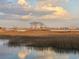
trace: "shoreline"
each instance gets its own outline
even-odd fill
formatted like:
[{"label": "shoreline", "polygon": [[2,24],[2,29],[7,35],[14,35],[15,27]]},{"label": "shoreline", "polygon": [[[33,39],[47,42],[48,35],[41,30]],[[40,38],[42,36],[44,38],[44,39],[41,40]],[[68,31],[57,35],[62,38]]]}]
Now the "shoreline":
[{"label": "shoreline", "polygon": [[42,47],[40,46],[44,47],[49,46],[60,48],[67,48],[71,49],[71,48],[75,49],[79,49],[79,32],[74,32],[76,31],[72,32],[68,31],[70,32],[58,32],[60,31],[56,32],[58,31],[54,32],[56,31],[52,32],[54,31],[50,32],[46,31],[47,32],[43,31],[31,31],[27,32],[5,32],[1,34],[0,32],[0,39],[4,40],[2,39],[6,40],[5,39],[9,40],[9,43],[8,44],[12,46],[33,46]]}]

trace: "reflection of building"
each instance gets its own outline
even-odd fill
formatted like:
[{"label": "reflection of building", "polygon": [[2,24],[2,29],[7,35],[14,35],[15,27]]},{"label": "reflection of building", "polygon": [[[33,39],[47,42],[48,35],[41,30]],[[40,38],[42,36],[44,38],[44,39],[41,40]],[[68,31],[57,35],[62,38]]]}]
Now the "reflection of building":
[{"label": "reflection of building", "polygon": [[32,22],[31,24],[31,28],[35,30],[40,29],[42,29],[46,26],[41,22]]}]

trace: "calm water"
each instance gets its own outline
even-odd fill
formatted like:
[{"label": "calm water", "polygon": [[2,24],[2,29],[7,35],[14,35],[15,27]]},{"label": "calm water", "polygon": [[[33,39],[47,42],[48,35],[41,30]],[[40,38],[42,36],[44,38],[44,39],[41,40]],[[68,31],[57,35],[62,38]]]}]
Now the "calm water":
[{"label": "calm water", "polygon": [[18,47],[10,47],[7,45],[8,41],[9,40],[0,40],[0,59],[79,59],[79,53],[74,51],[68,51],[57,49],[55,49],[51,47],[47,48],[43,47],[34,47],[36,48],[32,47],[26,47],[22,46]]}]

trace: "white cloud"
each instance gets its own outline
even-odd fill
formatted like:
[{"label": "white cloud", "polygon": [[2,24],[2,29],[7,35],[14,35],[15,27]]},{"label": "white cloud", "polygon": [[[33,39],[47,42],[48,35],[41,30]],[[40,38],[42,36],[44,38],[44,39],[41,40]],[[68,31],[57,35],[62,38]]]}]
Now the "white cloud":
[{"label": "white cloud", "polygon": [[[45,0],[47,1],[43,0],[40,0],[40,1],[37,5],[35,9],[35,11],[42,12],[43,13],[48,12],[48,14],[40,16],[40,17],[37,18],[39,19],[43,19],[47,20],[52,19],[50,20],[59,19],[70,19],[71,17],[70,18],[70,13],[63,8],[64,7],[57,6],[51,3],[51,0]],[[50,14],[50,12],[51,12],[51,13]]]},{"label": "white cloud", "polygon": [[[22,8],[21,10],[17,8],[16,9],[15,7],[16,11],[14,14],[15,9],[14,11],[12,9],[9,11],[7,13],[8,14],[7,17],[5,18],[10,18],[11,20],[11,18],[15,19],[13,18],[18,19],[16,18],[20,19],[19,18],[23,20],[28,20],[35,19],[36,17],[37,21],[39,19],[43,19],[41,20],[46,19],[47,20],[52,19],[50,20],[59,19],[70,19],[71,17],[70,18],[70,13],[67,11],[62,7],[55,4],[54,3],[58,0],[53,0],[54,2],[53,4],[52,0],[37,0],[39,1],[36,6],[31,6],[28,2],[27,0],[18,0],[17,2],[20,7],[21,5],[21,9]],[[17,14],[18,11],[18,14],[21,13],[22,14],[23,10],[22,12],[22,9],[26,12],[24,14],[26,15],[22,16],[23,15],[18,15]],[[0,13],[0,15],[6,15],[5,13]],[[27,15],[30,13],[32,13],[32,15]],[[14,12],[13,13],[9,14],[8,13],[11,13],[9,12]],[[40,17],[37,16],[38,14],[39,16]],[[12,4],[11,6],[13,6]],[[7,9],[7,8],[6,7],[6,9]],[[20,10],[20,11],[19,12],[19,10]],[[4,17],[5,17],[6,16],[4,16]]]},{"label": "white cloud", "polygon": [[32,20],[33,18],[33,16],[27,15],[23,16],[21,16],[21,19],[24,20]]},{"label": "white cloud", "polygon": [[17,2],[22,8],[23,9],[26,11],[29,10],[31,10],[30,7],[31,9],[31,5],[29,4],[28,4],[27,0],[18,0],[18,2]]}]

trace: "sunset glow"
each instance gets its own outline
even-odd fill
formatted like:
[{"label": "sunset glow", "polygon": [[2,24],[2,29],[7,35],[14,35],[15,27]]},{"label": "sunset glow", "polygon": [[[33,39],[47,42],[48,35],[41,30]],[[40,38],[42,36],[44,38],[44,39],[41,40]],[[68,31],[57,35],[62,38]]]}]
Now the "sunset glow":
[{"label": "sunset glow", "polygon": [[[5,3],[3,4],[4,5],[0,4],[1,5],[0,8],[0,16],[1,14],[0,20],[1,18],[0,23],[1,21],[0,25],[3,26],[7,27],[11,26],[9,27],[16,26],[21,26],[26,27],[28,24],[29,23],[32,21],[39,21],[44,22],[47,26],[51,27],[52,26],[62,26],[60,25],[65,26],[71,26],[72,23],[73,26],[77,26],[78,27],[79,22],[78,18],[79,20],[78,14],[79,16],[79,8],[78,4],[79,6],[79,1],[77,0],[9,0],[3,1],[1,0],[0,3],[1,3]],[[12,3],[9,3],[10,2]],[[45,21],[46,20],[48,21]],[[8,23],[10,24],[7,24]],[[5,25],[6,24],[8,25]]]}]

